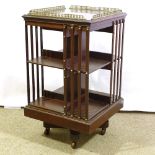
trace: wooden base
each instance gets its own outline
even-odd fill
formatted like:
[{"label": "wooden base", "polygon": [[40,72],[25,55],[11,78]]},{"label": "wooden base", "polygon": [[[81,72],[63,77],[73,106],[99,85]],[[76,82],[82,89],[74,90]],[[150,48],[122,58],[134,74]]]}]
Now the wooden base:
[{"label": "wooden base", "polygon": [[101,128],[100,134],[103,135],[104,135],[109,124],[108,119],[109,121],[109,118],[120,110],[123,106],[123,99],[121,99],[116,102],[110,105],[92,118],[87,120],[84,120],[73,117],[65,116],[62,114],[50,111],[51,110],[44,109],[30,105],[26,106],[24,109],[24,115],[35,119],[40,120],[44,122],[43,125],[45,128],[44,134],[46,135],[46,136],[50,134],[50,129],[53,128],[65,128],[70,130],[71,146],[73,149],[77,147],[77,144],[79,139],[80,133],[82,133],[91,134],[95,132],[97,128]]},{"label": "wooden base", "polygon": [[40,120],[49,124],[53,124],[53,125],[65,128],[70,128],[68,129],[73,130],[82,133],[90,134],[96,131],[96,129],[100,127],[112,116],[120,110],[123,106],[123,99],[121,99],[116,102],[110,105],[105,109],[96,115],[92,118],[88,120],[83,120],[73,117],[64,116],[63,114],[59,114],[48,110],[39,108],[29,105],[24,108],[24,115],[35,119]]},{"label": "wooden base", "polygon": [[[73,149],[77,148],[78,143],[80,136],[80,132],[74,131],[75,130],[70,130],[70,136],[71,142],[71,146]],[[45,128],[44,133],[47,137],[50,133],[50,129],[53,128],[61,128],[63,127],[55,126],[55,125],[44,122],[43,121],[43,125]],[[109,121],[107,120],[105,123],[100,126],[101,130],[100,134],[103,135],[106,133],[106,129],[109,125]]]}]

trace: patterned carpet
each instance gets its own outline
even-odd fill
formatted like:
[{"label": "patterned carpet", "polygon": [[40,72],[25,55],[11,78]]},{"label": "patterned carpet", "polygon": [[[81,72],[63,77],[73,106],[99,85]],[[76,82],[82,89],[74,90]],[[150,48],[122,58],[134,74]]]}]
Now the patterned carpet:
[{"label": "patterned carpet", "polygon": [[42,122],[28,118],[23,116],[23,110],[11,109],[4,109],[0,108],[0,155],[67,155],[71,154],[80,155],[155,155],[155,114],[150,114],[128,113],[121,113],[117,114],[110,119],[110,124],[105,135],[103,136],[99,135],[97,130],[95,134],[90,136],[86,135],[80,135],[79,148],[73,150],[70,145],[69,131],[66,129],[55,129],[51,130],[50,136],[47,137],[43,135],[44,129],[42,125]]}]

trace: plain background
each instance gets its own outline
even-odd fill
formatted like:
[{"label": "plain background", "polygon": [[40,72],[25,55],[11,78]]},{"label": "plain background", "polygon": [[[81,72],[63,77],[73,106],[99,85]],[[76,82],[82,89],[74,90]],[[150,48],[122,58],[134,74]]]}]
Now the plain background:
[{"label": "plain background", "polygon": [[[5,0],[0,6],[0,105],[3,105],[7,107],[19,107],[27,105],[26,94],[26,77],[25,54],[24,21],[21,16],[26,13],[31,9],[36,8],[40,8],[64,4],[64,5],[68,6],[73,4],[82,5],[113,7],[121,8],[125,12],[128,14],[126,20],[124,48],[123,82],[122,95],[125,100],[124,110],[132,110],[155,111],[155,100],[154,102],[155,94],[155,69],[154,71],[155,61],[154,55],[155,49],[154,36],[155,32],[154,7],[154,2],[150,0],[137,1],[131,0],[71,0],[59,0],[55,1],[47,0],[46,1],[40,0],[24,0],[20,1],[14,0],[15,1]],[[90,48],[101,51],[109,50],[110,36],[105,34],[93,33],[91,35]],[[107,89],[107,85],[104,80],[106,79],[107,75],[101,71],[98,71],[91,75],[90,86],[93,89],[101,90]],[[48,74],[46,71],[47,77],[47,82],[46,86],[54,90],[58,85],[62,85],[62,71],[53,69]],[[47,32],[45,35],[50,41],[46,43],[47,48],[51,46],[55,49],[61,49],[60,43],[62,43],[62,38],[61,33],[49,35]],[[48,81],[50,76],[50,80],[54,80],[54,82]],[[57,39],[52,39],[57,35]],[[101,79],[102,74],[105,78]],[[51,44],[54,40],[55,44]]]}]

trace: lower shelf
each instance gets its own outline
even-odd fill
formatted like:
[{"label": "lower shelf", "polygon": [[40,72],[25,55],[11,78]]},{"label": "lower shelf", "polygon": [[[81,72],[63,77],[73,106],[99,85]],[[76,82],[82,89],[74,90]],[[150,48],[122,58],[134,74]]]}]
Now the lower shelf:
[{"label": "lower shelf", "polygon": [[59,113],[63,113],[64,111],[63,106],[64,108],[64,102],[61,100],[48,98],[46,97],[42,97],[37,100],[35,100],[35,101],[30,103],[31,106],[34,106],[40,108],[49,110],[54,111]]},{"label": "lower shelf", "polygon": [[[48,97],[42,97],[37,100],[34,100],[36,101],[30,103],[30,105],[35,107],[38,108],[45,110],[52,111],[56,113],[60,113],[63,114],[64,112],[64,102],[63,100],[47,98]],[[88,110],[89,108],[88,117],[90,119],[103,110],[109,106],[109,104],[107,103],[96,99],[96,100],[92,98],[90,98],[89,101],[89,105]],[[85,104],[83,103],[81,107],[81,115],[84,115],[85,111]],[[78,109],[76,106],[74,112],[76,118],[77,113],[77,109]]]},{"label": "lower shelf", "polygon": [[93,118],[93,117],[108,107],[110,105],[108,103],[101,101],[99,101],[92,99],[89,100],[89,105],[88,110],[89,108],[88,117],[89,119]]}]

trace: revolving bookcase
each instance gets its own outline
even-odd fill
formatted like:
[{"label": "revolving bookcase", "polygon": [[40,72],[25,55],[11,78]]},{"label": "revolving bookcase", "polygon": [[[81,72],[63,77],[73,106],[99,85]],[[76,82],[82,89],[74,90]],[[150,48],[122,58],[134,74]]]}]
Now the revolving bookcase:
[{"label": "revolving bookcase", "polygon": [[[30,10],[30,12],[23,16],[25,23],[26,57],[27,77],[27,92],[28,104],[24,109],[24,115],[35,119],[43,121],[43,125],[45,128],[44,134],[47,135],[50,133],[50,128],[66,128],[70,130],[72,148],[76,147],[80,132],[81,133],[91,134],[95,132],[97,128],[101,128],[101,134],[104,134],[108,125],[108,119],[123,107],[123,99],[121,98],[122,74],[123,52],[124,28],[126,13],[123,13],[120,9],[99,7],[79,6],[72,6],[68,9],[62,6]],[[90,33],[94,31],[110,33],[112,37],[111,51],[108,54],[107,52],[93,51],[89,50]],[[89,89],[89,75],[98,69],[107,70],[110,72],[109,81],[109,93],[100,92]],[[54,91],[46,90],[44,86],[45,80],[44,69],[45,65],[47,67],[62,69],[63,71],[63,80],[64,82],[63,87],[59,88]],[[44,45],[43,32],[45,30],[63,32],[63,50],[55,51],[48,49],[44,49]],[[99,41],[97,37],[95,41]]]}]

